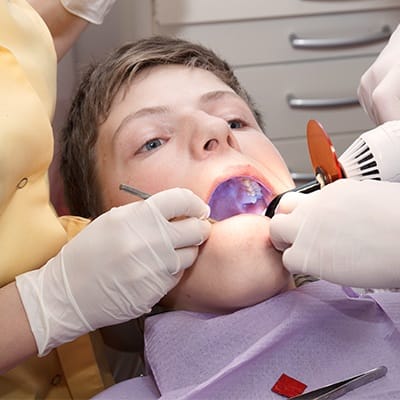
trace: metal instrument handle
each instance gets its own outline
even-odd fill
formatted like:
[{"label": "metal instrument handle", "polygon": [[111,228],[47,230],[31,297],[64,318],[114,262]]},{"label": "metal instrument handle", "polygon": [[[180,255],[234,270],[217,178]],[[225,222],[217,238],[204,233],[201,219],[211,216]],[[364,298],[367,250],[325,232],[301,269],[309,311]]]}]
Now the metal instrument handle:
[{"label": "metal instrument handle", "polygon": [[377,42],[386,41],[389,39],[392,32],[391,28],[387,25],[382,27],[381,31],[370,34],[363,36],[356,37],[332,38],[303,38],[294,33],[289,35],[289,40],[292,47],[298,49],[311,49],[340,48],[354,46],[360,46],[372,44]]}]

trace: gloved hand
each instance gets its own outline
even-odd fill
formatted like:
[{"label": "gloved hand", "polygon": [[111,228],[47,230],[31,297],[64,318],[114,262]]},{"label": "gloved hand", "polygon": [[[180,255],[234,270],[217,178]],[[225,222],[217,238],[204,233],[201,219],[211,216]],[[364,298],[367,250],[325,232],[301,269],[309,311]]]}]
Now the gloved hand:
[{"label": "gloved hand", "polygon": [[275,214],[271,221],[270,228],[271,241],[278,250],[283,251],[283,264],[292,273],[308,274],[331,282],[348,286],[367,288],[400,288],[400,248],[399,244],[400,232],[400,184],[396,183],[367,180],[361,181],[342,179],[326,186],[321,190],[309,194],[289,193],[283,196],[277,211],[290,214]]},{"label": "gloved hand", "polygon": [[400,119],[400,24],[391,36],[388,43],[374,62],[366,72],[362,76],[358,90],[358,94],[359,100],[364,109],[368,114],[371,120],[377,124],[377,125],[387,121]]},{"label": "gloved hand", "polygon": [[101,24],[108,13],[114,4],[116,0],[60,0],[65,9],[71,13],[94,24]]},{"label": "gloved hand", "polygon": [[[112,209],[96,219],[62,248],[61,252],[40,269],[23,274],[17,277],[16,283],[36,341],[39,355],[45,355],[53,348],[97,328],[130,320],[150,311],[152,307],[171,289],[178,283],[184,269],[192,265],[198,253],[198,247],[210,234],[210,223],[205,219],[209,213],[209,207],[198,197],[188,190],[175,188],[155,194],[148,199]],[[170,220],[180,216],[193,217],[179,220]]]}]

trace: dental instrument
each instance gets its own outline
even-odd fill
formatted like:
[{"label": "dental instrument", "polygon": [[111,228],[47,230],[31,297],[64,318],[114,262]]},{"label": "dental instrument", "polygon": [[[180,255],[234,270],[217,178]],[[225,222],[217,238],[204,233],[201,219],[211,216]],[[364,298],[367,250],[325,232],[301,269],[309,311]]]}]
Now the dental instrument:
[{"label": "dental instrument", "polygon": [[[148,199],[151,195],[138,189],[126,184],[120,184],[119,189],[130,193],[135,195],[139,197],[144,200]],[[210,223],[214,223],[216,222],[215,220],[211,218],[207,218],[207,219]],[[177,218],[173,218],[173,220],[177,220],[182,219],[179,217],[175,217]]]},{"label": "dental instrument", "polygon": [[128,192],[137,196],[144,200],[145,200],[151,196],[150,194],[146,193],[135,188],[129,185],[124,184],[120,184],[119,189]]},{"label": "dental instrument", "polygon": [[358,180],[370,179],[396,182],[400,181],[400,126],[398,121],[389,121],[378,128],[382,131],[371,130],[359,136],[338,159],[335,150],[329,137],[320,123],[315,120],[310,120],[307,125],[307,138],[310,157],[316,178],[312,181],[280,194],[274,198],[267,208],[265,215],[271,218],[274,214],[281,198],[285,193],[290,192],[310,193],[321,188],[325,185],[342,178],[350,178]]},{"label": "dental instrument", "polygon": [[331,400],[336,399],[359,387],[385,376],[387,372],[387,368],[385,366],[381,366],[368,371],[361,374],[357,375],[345,380],[328,385],[323,387],[291,398],[291,399],[302,400]]}]

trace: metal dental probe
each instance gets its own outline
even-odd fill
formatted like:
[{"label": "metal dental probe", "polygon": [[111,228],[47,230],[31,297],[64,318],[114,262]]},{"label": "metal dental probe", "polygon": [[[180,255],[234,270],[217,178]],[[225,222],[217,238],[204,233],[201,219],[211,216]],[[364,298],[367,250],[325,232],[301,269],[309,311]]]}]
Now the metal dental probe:
[{"label": "metal dental probe", "polygon": [[151,196],[150,194],[146,193],[135,188],[131,186],[124,184],[120,184],[119,189],[128,192],[137,196],[144,200],[145,200]]},{"label": "metal dental probe", "polygon": [[[120,184],[119,189],[130,193],[135,195],[139,197],[144,200],[145,200],[152,196],[151,195],[147,193],[133,187],[129,185],[125,184]],[[217,221],[211,218],[207,218],[207,219],[210,223],[214,223],[217,222]],[[176,217],[178,218],[173,218],[173,220],[178,220],[182,218]]]}]

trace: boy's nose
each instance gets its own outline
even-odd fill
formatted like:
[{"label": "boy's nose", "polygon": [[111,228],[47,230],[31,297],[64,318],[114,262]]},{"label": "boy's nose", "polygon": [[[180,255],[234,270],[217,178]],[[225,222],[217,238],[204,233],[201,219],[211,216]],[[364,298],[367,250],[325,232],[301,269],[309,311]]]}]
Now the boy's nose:
[{"label": "boy's nose", "polygon": [[214,138],[210,139],[205,143],[203,147],[205,151],[212,151],[216,150],[219,144],[218,139]]},{"label": "boy's nose", "polygon": [[205,113],[202,115],[193,116],[192,125],[192,131],[190,134],[191,139],[190,142],[191,151],[196,158],[205,158],[216,152],[223,151],[229,148],[239,149],[238,143],[227,121],[222,118],[209,115]]}]

